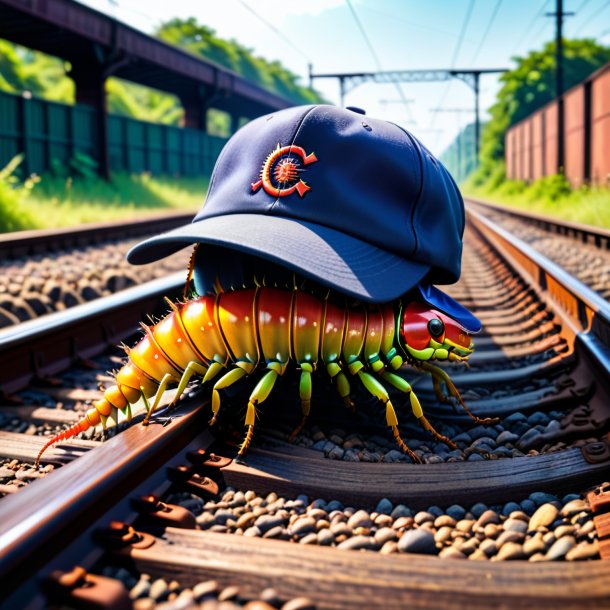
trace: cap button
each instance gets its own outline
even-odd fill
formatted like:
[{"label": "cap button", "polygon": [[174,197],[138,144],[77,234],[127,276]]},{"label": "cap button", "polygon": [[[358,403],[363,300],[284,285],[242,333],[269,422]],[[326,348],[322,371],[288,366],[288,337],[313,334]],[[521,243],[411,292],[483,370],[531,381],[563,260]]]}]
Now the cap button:
[{"label": "cap button", "polygon": [[358,107],[352,106],[347,106],[346,109],[351,111],[362,115],[366,115],[366,111],[363,109]]}]

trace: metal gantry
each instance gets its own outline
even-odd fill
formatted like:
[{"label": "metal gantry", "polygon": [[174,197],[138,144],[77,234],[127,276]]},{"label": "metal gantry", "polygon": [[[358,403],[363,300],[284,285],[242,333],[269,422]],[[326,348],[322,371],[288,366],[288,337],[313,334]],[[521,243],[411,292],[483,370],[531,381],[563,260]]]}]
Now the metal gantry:
[{"label": "metal gantry", "polygon": [[475,92],[475,143],[476,159],[478,163],[479,149],[480,123],[479,94],[480,90],[479,83],[482,74],[496,74],[506,72],[507,68],[455,69],[424,69],[363,72],[337,73],[328,73],[314,74],[310,63],[309,68],[309,83],[311,88],[314,78],[338,78],[340,90],[340,106],[344,106],[345,96],[349,91],[366,82],[373,82],[382,84],[407,82],[420,83],[445,81],[455,78],[463,81]]}]

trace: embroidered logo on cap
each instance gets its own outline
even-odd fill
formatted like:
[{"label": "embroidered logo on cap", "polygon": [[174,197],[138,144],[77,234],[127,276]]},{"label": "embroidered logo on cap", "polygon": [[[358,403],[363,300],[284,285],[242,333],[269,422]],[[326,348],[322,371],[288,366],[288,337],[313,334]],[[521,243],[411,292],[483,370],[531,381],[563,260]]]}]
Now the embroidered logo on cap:
[{"label": "embroidered logo on cap", "polygon": [[304,166],[317,162],[318,160],[314,153],[307,154],[303,148],[295,145],[282,147],[278,144],[277,148],[268,156],[263,165],[260,176],[260,180],[251,184],[251,188],[254,193],[262,186],[266,193],[275,197],[285,197],[296,191],[301,198],[311,189],[299,176],[300,172],[304,171]]}]

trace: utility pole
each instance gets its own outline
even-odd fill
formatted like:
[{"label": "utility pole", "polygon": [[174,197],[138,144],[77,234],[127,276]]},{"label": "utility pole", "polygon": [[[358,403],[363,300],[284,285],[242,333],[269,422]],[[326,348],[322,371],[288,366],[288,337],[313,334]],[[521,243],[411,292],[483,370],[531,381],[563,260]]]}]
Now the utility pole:
[{"label": "utility pole", "polygon": [[564,119],[564,104],[563,95],[564,91],[563,70],[563,62],[564,58],[562,33],[563,21],[564,17],[573,15],[575,13],[565,13],[563,9],[563,0],[556,0],[556,9],[554,13],[546,13],[546,16],[555,18],[556,32],[556,42],[555,57],[556,65],[555,94],[557,101],[557,129],[558,133],[557,140],[557,174],[564,173],[565,154]]}]

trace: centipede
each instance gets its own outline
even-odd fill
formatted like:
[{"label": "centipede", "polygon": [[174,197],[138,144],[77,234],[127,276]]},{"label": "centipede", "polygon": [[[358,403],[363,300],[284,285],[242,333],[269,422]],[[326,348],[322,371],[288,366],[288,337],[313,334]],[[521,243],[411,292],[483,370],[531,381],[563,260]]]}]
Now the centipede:
[{"label": "centipede", "polygon": [[[330,291],[323,295],[308,291],[296,280],[289,287],[277,281],[271,286],[254,279],[253,287],[224,288],[217,275],[211,282],[213,294],[199,294],[186,288],[183,300],[176,302],[166,299],[170,312],[154,324],[141,324],[144,336],[132,347],[124,346],[128,358],[115,376],[115,383],[107,388],[80,420],[48,441],[37,455],[36,466],[49,447],[96,426],[106,429],[109,418],[116,423],[120,410],[127,422],[132,418],[132,406],[142,400],[146,410],[142,424],[148,425],[168,388],[177,388],[169,408],[174,407],[195,377],[211,389],[211,425],[216,424],[221,407],[223,391],[245,378],[255,378],[256,384],[248,399],[245,415],[245,437],[238,450],[239,458],[245,454],[252,441],[256,419],[261,407],[290,366],[297,369],[298,389],[302,418],[290,437],[295,438],[309,418],[315,374],[328,374],[342,402],[353,410],[352,385],[357,382],[383,405],[386,421],[398,446],[415,462],[420,462],[419,456],[410,449],[400,435],[396,410],[388,391],[389,386],[404,396],[417,422],[437,440],[456,450],[458,445],[435,429],[425,416],[421,403],[408,381],[396,372],[405,365],[431,374],[434,391],[439,400],[459,405],[476,423],[487,424],[496,422],[494,418],[479,418],[469,410],[447,372],[432,361],[466,363],[474,350],[473,335],[449,315],[420,300],[403,299],[381,304],[354,302],[339,298]],[[192,257],[186,286],[192,286],[194,270]]]}]

